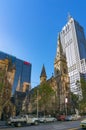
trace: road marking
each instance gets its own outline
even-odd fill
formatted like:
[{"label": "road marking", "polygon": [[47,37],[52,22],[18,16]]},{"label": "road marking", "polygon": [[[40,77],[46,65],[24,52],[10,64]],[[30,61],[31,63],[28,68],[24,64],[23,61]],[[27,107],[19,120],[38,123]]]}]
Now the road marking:
[{"label": "road marking", "polygon": [[70,128],[72,129],[67,129],[70,130],[79,130],[81,128]]}]

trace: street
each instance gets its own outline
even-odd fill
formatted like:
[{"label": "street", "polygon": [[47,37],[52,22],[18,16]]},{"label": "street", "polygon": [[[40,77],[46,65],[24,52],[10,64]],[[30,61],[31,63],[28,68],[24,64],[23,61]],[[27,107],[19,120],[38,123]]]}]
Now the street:
[{"label": "street", "polygon": [[43,124],[42,123],[36,126],[32,125],[34,126],[21,127],[7,128],[1,128],[1,130],[82,130],[80,127],[80,121],[68,121],[62,122],[59,121],[55,122]]}]

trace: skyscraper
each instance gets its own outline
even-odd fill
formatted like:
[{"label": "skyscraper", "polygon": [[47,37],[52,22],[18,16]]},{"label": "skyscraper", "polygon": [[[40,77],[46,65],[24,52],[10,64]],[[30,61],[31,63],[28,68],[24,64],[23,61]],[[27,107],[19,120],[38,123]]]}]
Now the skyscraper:
[{"label": "skyscraper", "polygon": [[30,88],[31,78],[31,65],[32,67],[31,63],[30,63],[26,61],[24,61],[15,57],[15,56],[10,55],[0,51],[0,60],[2,60],[6,59],[11,60],[12,64],[14,65],[16,70],[15,69],[14,83],[13,81],[12,92],[12,96],[15,92],[17,85],[18,87],[18,82],[20,79],[20,87],[22,91],[23,88],[21,87],[25,87],[25,83],[27,85],[26,83],[28,83],[28,90]]},{"label": "skyscraper", "polygon": [[81,90],[79,89],[80,85],[80,78],[83,76],[86,80],[86,59],[85,61],[86,57],[86,42],[85,38],[84,31],[83,27],[74,19],[71,17],[69,17],[67,24],[63,27],[60,33],[61,41],[64,52],[66,54],[68,69],[68,71],[70,79],[70,85],[71,91],[77,93],[77,91],[80,95]]}]

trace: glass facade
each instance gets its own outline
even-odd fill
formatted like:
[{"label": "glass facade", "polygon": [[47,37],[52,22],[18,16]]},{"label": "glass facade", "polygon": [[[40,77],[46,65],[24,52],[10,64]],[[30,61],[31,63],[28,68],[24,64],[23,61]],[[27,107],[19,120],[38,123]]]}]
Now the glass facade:
[{"label": "glass facade", "polygon": [[81,26],[76,22],[75,21],[75,26],[77,39],[78,46],[79,48],[80,60],[84,58],[86,58],[86,42],[85,38],[84,31],[83,27]]},{"label": "glass facade", "polygon": [[31,65],[32,67],[31,63],[24,61],[19,59],[14,56],[10,55],[0,51],[0,60],[9,59],[11,60],[13,65],[15,65],[15,69],[16,69],[15,73],[14,82],[12,88],[12,96],[15,92],[16,88],[18,86],[18,82],[20,78],[20,87],[22,88],[23,83],[26,82],[30,84],[31,82]]}]

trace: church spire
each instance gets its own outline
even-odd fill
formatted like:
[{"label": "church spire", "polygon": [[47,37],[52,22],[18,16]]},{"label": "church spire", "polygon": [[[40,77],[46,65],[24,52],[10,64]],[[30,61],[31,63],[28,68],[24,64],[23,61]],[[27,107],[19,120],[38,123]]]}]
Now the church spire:
[{"label": "church spire", "polygon": [[58,39],[58,43],[57,52],[54,64],[54,69],[55,75],[56,75],[60,73],[62,73],[60,74],[64,73],[62,74],[67,73],[67,67],[66,56],[64,52],[63,51],[62,45],[60,37],[60,35],[59,33]]},{"label": "church spire", "polygon": [[40,82],[46,81],[46,77],[47,78],[45,69],[44,64],[43,65],[40,77]]},{"label": "church spire", "polygon": [[63,55],[63,50],[60,37],[60,35],[59,33],[58,40],[58,45],[57,52],[57,56],[59,56]]}]

